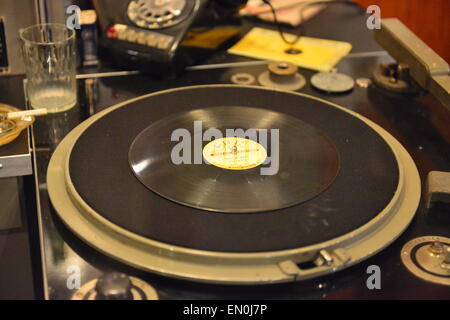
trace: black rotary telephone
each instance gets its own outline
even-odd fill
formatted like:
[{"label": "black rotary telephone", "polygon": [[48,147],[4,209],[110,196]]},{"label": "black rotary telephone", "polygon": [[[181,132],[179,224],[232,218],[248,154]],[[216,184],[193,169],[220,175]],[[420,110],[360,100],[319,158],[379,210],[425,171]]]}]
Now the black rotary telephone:
[{"label": "black rotary telephone", "polygon": [[128,1],[120,0],[94,0],[99,19],[101,29],[100,46],[103,59],[110,60],[116,65],[137,69],[164,76],[171,76],[180,72],[187,66],[198,63],[212,52],[224,47],[239,35],[241,30],[241,23],[236,14],[240,7],[244,6],[248,0],[132,0]]}]

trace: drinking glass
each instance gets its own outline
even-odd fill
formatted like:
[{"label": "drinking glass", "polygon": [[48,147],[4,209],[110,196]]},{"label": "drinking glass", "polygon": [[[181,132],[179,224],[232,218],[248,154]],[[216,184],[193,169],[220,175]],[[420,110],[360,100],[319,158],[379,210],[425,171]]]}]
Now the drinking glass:
[{"label": "drinking glass", "polygon": [[61,112],[71,108],[77,103],[76,81],[75,77],[76,73],[76,64],[75,31],[62,24],[49,23],[33,25],[19,31],[19,33],[22,44],[22,50],[27,78],[27,94],[31,107],[36,109],[41,108],[46,108],[50,112]]}]

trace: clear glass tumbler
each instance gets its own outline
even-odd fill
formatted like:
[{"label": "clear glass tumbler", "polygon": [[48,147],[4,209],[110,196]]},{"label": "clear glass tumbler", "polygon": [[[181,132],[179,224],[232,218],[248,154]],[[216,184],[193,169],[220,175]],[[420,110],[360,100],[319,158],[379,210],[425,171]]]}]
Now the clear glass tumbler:
[{"label": "clear glass tumbler", "polygon": [[33,25],[19,31],[19,33],[22,44],[22,49],[27,77],[27,89],[28,99],[33,109],[46,108],[50,112],[61,112],[71,108],[77,103],[76,72],[76,56],[75,31],[66,27],[65,25],[49,23]]}]

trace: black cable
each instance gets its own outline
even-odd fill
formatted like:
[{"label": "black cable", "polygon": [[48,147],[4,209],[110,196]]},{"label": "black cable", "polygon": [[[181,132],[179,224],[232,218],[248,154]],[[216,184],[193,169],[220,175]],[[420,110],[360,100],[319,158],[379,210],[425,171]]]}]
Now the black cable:
[{"label": "black cable", "polygon": [[[280,36],[284,42],[290,45],[293,45],[298,42],[298,41],[301,36],[300,34],[291,42],[286,39],[283,31],[281,27],[281,23],[278,20],[275,8],[273,6],[269,0],[263,0],[264,3],[268,5],[272,13],[274,22],[277,28],[280,35]],[[303,23],[303,18],[301,18],[301,19]]]},{"label": "black cable", "polygon": [[345,4],[352,5],[357,7],[361,9],[363,14],[365,12],[363,7],[356,3],[350,0],[342,0],[320,1],[316,1],[312,2],[304,3],[305,4],[300,10],[300,20],[301,22],[300,27],[300,31],[297,35],[293,41],[288,41],[285,36],[281,24],[278,20],[275,8],[274,7],[269,0],[262,0],[265,4],[269,6],[270,10],[271,10],[274,22],[283,41],[287,44],[292,46],[296,44],[304,33],[304,12],[306,8],[317,5]]}]

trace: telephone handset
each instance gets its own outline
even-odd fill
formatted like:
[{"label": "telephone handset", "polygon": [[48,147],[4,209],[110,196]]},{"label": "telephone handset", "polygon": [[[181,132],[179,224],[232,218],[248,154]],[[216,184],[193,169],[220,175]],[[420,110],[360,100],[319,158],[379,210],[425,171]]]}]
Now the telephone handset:
[{"label": "telephone handset", "polygon": [[132,0],[128,1],[118,0],[94,0],[101,27],[101,37],[100,43],[104,58],[109,59],[115,64],[139,69],[158,74],[162,73],[171,76],[180,72],[185,66],[197,63],[211,53],[227,44],[240,33],[240,20],[235,16],[239,8],[246,4],[247,0]]}]

